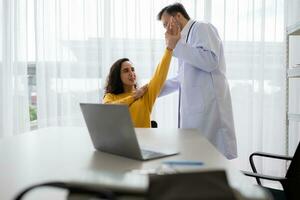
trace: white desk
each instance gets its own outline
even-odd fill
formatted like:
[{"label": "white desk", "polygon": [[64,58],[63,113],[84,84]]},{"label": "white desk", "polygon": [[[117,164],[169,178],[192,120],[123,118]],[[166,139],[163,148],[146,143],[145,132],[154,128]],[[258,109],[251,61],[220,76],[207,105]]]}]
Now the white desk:
[{"label": "white desk", "polygon": [[[91,142],[86,128],[80,127],[53,127],[39,130],[12,137],[0,139],[0,200],[12,199],[16,193],[30,185],[48,181],[83,180],[95,180],[103,182],[105,184],[124,184],[139,190],[146,190],[147,185],[145,176],[131,176],[128,172],[135,169],[154,169],[160,167],[163,160],[197,160],[204,161],[203,170],[212,169],[226,169],[231,186],[239,191],[244,196],[250,199],[265,199],[265,194],[257,187],[253,186],[248,178],[243,175],[236,169],[204,138],[195,130],[169,129],[136,129],[140,145],[144,147],[150,147],[156,149],[167,149],[171,148],[180,151],[179,155],[168,157],[161,159],[143,162],[100,152],[94,149]],[[28,194],[29,199],[40,199],[39,195],[45,194],[45,190],[42,189]],[[52,192],[48,197],[50,199],[63,199],[65,193]]]}]

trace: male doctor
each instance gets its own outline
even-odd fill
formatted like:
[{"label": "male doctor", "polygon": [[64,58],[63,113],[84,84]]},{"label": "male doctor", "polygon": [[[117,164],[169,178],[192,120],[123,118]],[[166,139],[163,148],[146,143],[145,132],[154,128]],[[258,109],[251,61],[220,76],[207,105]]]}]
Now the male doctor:
[{"label": "male doctor", "polygon": [[222,42],[215,27],[209,23],[200,22],[191,20],[182,4],[175,3],[162,9],[157,16],[158,20],[162,21],[165,28],[170,20],[174,20],[176,24],[180,27],[181,33],[181,38],[173,52],[173,56],[178,58],[179,67],[177,76],[166,81],[165,85],[161,92],[160,97],[173,92],[179,90],[179,121],[178,123],[180,128],[198,128],[203,135],[221,152],[229,159],[237,158],[237,149],[230,93],[228,83],[225,76],[226,70],[223,48]]}]

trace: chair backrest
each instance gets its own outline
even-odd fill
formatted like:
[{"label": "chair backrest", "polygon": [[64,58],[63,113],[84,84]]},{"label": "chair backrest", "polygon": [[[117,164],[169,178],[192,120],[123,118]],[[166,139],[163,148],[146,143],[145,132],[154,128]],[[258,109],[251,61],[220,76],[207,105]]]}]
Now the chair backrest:
[{"label": "chair backrest", "polygon": [[299,187],[300,183],[300,141],[295,152],[292,160],[287,172],[286,177],[287,179],[283,185],[285,193],[287,197],[287,199],[292,199],[290,200],[296,199],[300,199],[300,191]]},{"label": "chair backrest", "polygon": [[151,123],[151,128],[158,128],[158,125],[156,121],[154,120],[152,120]]},{"label": "chair backrest", "polygon": [[[29,186],[18,193],[14,200],[21,200],[30,191],[36,188],[43,187],[51,187],[64,189],[68,190],[69,194],[67,198],[68,200],[89,199],[101,199],[105,200],[128,199],[166,200],[185,200],[189,199],[206,200],[217,199],[228,200],[232,200],[236,199],[234,192],[229,185],[227,179],[226,174],[224,170],[215,170],[213,171],[192,172],[158,175],[151,174],[149,178],[150,180],[148,191],[147,193],[136,192],[132,191],[120,191],[112,189],[103,188],[100,186],[88,184],[71,182],[48,182]],[[240,196],[238,196],[241,200]]]}]

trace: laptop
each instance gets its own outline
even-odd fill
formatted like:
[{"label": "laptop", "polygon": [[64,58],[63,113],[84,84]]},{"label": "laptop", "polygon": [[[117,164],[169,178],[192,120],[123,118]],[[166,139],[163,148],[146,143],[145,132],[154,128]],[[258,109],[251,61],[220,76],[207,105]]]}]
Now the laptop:
[{"label": "laptop", "polygon": [[148,160],[155,159],[178,154],[179,152],[175,151],[165,152],[160,152],[148,149],[144,149],[140,148],[133,125],[130,115],[129,110],[127,105],[98,104],[80,103],[81,110],[83,114],[91,139],[95,149],[105,152],[138,160]]}]

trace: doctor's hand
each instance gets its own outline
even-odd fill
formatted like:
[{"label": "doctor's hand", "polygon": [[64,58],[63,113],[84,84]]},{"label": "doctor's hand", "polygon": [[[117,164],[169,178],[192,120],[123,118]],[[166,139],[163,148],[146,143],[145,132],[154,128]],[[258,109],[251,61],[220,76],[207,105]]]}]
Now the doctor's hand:
[{"label": "doctor's hand", "polygon": [[166,46],[169,50],[173,50],[176,46],[177,42],[179,41],[181,36],[180,32],[180,28],[173,18],[174,17],[171,17],[169,23],[167,25],[165,34],[165,38]]},{"label": "doctor's hand", "polygon": [[145,84],[145,85],[133,92],[133,96],[134,100],[136,100],[140,98],[147,92],[148,88],[148,84]]}]

